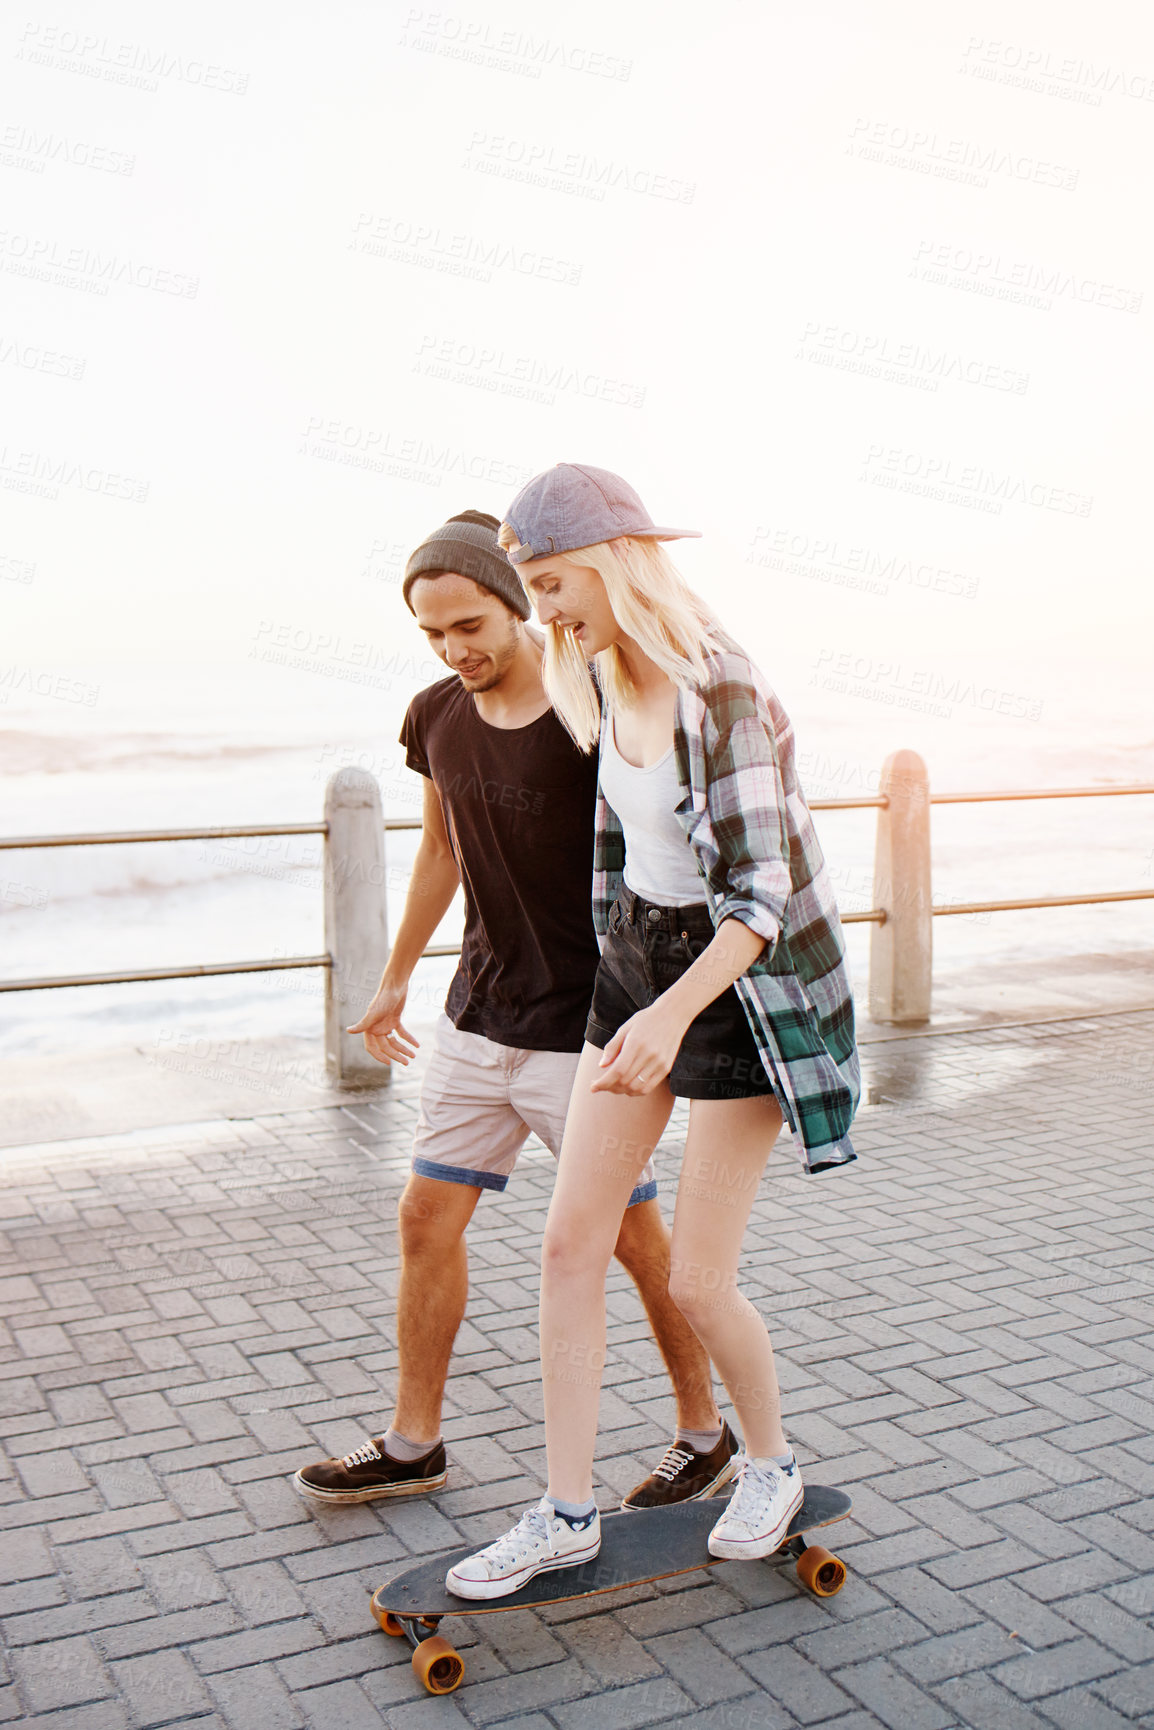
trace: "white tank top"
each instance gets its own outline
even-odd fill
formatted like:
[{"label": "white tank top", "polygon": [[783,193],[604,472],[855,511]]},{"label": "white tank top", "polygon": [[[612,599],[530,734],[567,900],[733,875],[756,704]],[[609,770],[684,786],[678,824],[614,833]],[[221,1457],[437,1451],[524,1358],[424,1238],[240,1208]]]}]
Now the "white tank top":
[{"label": "white tank top", "polygon": [[641,769],[624,761],[617,749],[610,717],[601,763],[601,790],[623,827],[626,856],[624,880],[627,887],[649,902],[671,906],[701,904],[705,899],[703,886],[690,845],[675,813],[682,794],[677,775],[673,745],[656,763]]}]

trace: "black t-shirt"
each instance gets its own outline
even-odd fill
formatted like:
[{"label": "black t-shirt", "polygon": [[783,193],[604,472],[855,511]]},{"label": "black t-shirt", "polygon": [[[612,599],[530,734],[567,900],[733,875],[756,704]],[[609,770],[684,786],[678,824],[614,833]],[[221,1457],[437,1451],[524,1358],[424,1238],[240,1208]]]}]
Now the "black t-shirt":
[{"label": "black t-shirt", "polygon": [[457,1027],[507,1046],[556,1051],[580,1052],[599,954],[590,911],[598,757],[580,752],[551,710],[527,726],[507,730],[486,724],[459,678],[454,675],[423,690],[412,700],[400,735],[409,767],[431,778],[438,795],[464,890],[465,922],[461,959],[446,1000],[446,1012]]}]

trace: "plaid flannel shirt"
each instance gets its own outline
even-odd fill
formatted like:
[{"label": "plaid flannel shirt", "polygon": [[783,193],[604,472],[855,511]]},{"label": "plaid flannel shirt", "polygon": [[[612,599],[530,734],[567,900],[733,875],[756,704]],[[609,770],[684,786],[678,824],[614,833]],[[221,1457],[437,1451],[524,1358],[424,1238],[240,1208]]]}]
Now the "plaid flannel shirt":
[{"label": "plaid flannel shirt", "polygon": [[[735,985],[764,1066],[773,1080],[787,1125],[801,1141],[806,1168],[813,1173],[857,1158],[847,1134],[860,1096],[860,1070],[854,1031],[854,1006],[838,911],[806,800],[795,776],[793,726],[773,691],[739,646],[728,639],[707,658],[707,683],[679,690],[674,735],[675,759],[683,797],[675,810],[695,856],[714,926],[728,918],[738,919],[767,940],[767,947]],[[625,855],[622,828],[598,787],[592,918],[601,941],[622,879]]]}]

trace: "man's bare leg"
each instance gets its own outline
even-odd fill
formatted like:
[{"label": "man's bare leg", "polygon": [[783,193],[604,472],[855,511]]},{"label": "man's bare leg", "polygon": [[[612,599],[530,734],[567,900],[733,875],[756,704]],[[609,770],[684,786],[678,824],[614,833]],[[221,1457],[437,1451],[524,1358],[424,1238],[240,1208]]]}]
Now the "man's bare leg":
[{"label": "man's bare leg", "polygon": [[402,1258],[398,1311],[399,1379],[394,1421],[386,1435],[371,1438],[343,1458],[318,1461],[300,1468],[293,1481],[299,1492],[311,1500],[339,1505],[429,1492],[445,1484],[446,1453],[440,1439],[442,1398],[453,1346],[465,1309],[468,1283],[465,1232],[481,1192],[477,1187],[412,1175],[397,1205]]},{"label": "man's bare leg", "polygon": [[710,1431],[718,1429],[722,1421],[713,1394],[711,1364],[704,1347],[669,1294],[671,1234],[655,1199],[627,1208],[613,1253],[635,1282],[674,1389],[677,1405],[678,1429],[689,1431]]},{"label": "man's bare leg", "polygon": [[454,1342],[465,1313],[468,1285],[466,1231],[482,1191],[474,1185],[448,1182],[413,1174],[398,1204],[401,1268],[397,1309],[399,1372],[393,1430],[410,1442],[432,1444],[440,1437],[442,1401]]},{"label": "man's bare leg", "polygon": [[[392,1429],[411,1442],[433,1444],[440,1435],[442,1402],[454,1341],[465,1313],[468,1289],[466,1231],[481,1193],[478,1188],[413,1175],[399,1201],[398,1217],[402,1259],[397,1311],[399,1378]],[[614,1253],[636,1284],[674,1388],[680,1428],[706,1431],[717,1427],[721,1419],[713,1397],[711,1367],[704,1348],[669,1295],[671,1233],[654,1199],[626,1210]]]}]

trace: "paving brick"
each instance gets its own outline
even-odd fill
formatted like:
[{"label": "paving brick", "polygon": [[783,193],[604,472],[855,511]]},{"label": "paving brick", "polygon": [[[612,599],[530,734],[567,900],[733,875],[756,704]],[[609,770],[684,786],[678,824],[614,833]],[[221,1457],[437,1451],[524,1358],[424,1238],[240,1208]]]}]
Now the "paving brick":
[{"label": "paving brick", "polygon": [[[595,1698],[550,1706],[550,1715],[563,1730],[631,1730],[635,1726],[643,1726],[666,1721],[672,1716],[693,1709],[694,1701],[670,1677],[658,1677],[612,1690]],[[497,1690],[500,1684],[488,1684],[489,1690]],[[481,1722],[492,1722],[490,1718],[481,1717]]]},{"label": "paving brick", "polygon": [[190,1655],[201,1674],[208,1675],[282,1658],[323,1643],[323,1635],[309,1619],[298,1618],[255,1629],[249,1628],[239,1632],[200,1642],[189,1647]]},{"label": "paving brick", "polygon": [[1019,1576],[1024,1587],[1033,1595],[1045,1602],[1052,1602],[1093,1587],[1112,1584],[1130,1575],[1129,1567],[1100,1551],[1090,1550],[1072,1559],[1053,1562],[1022,1571]]},{"label": "paving brick", "polygon": [[97,1597],[106,1593],[125,1591],[141,1585],[142,1579],[136,1560],[121,1538],[108,1538],[61,1546],[58,1553],[72,1594],[78,1598]]},{"label": "paving brick", "polygon": [[305,1720],[302,1712],[272,1668],[266,1664],[254,1664],[249,1667],[216,1674],[208,1678],[207,1685],[228,1723],[242,1730],[247,1726],[260,1726],[262,1730],[302,1730]]},{"label": "paving brick", "polygon": [[1059,1726],[1061,1730],[1134,1730],[1134,1720],[1117,1712],[1089,1690],[1084,1688],[1075,1688],[1061,1694],[1048,1696],[1044,1703],[1045,1717]]},{"label": "paving brick", "polygon": [[184,1647],[198,1640],[226,1634],[240,1628],[239,1619],[234,1609],[228,1604],[209,1604],[163,1616],[155,1617],[104,1629],[99,1636],[100,1649],[107,1660],[159,1651],[177,1645]]},{"label": "paving brick", "polygon": [[928,1687],[948,1678],[975,1669],[980,1669],[1017,1655],[1020,1650],[1019,1642],[999,1628],[981,1624],[906,1647],[894,1655],[894,1661],[917,1682]]},{"label": "paving brick", "polygon": [[842,1666],[895,1650],[922,1638],[925,1630],[913,1617],[899,1609],[884,1609],[835,1627],[824,1626],[819,1632],[803,1635],[794,1641],[795,1649],[829,1673]]},{"label": "paving brick", "polygon": [[486,1642],[504,1668],[512,1672],[519,1672],[560,1661],[568,1656],[566,1648],[534,1614],[526,1613],[497,1618],[485,1627]]},{"label": "paving brick", "polygon": [[876,1584],[885,1595],[905,1608],[919,1622],[935,1632],[946,1633],[971,1625],[979,1620],[979,1612],[959,1594],[948,1590],[919,1568],[905,1568],[875,1576]]},{"label": "paving brick", "polygon": [[238,1508],[236,1497],[215,1471],[192,1471],[188,1472],[166,1472],[164,1481],[166,1493],[186,1517],[192,1518]]},{"label": "paving brick", "polygon": [[112,1664],[111,1668],[118,1692],[128,1704],[135,1722],[142,1726],[157,1725],[188,1716],[199,1709],[209,1709],[212,1703],[207,1691],[186,1657],[182,1653],[170,1651]]},{"label": "paving brick", "polygon": [[24,1456],[17,1461],[17,1468],[27,1494],[32,1497],[54,1496],[73,1491],[87,1490],[90,1486],[88,1475],[69,1453],[52,1452]]},{"label": "paving brick", "polygon": [[846,1667],[837,1672],[837,1682],[856,1697],[890,1730],[943,1730],[952,1723],[952,1714],[919,1689],[884,1658],[875,1658],[867,1662]]},{"label": "paving brick", "polygon": [[1105,1646],[1133,1663],[1146,1663],[1154,1661],[1154,1630],[1104,1595],[1087,1595],[1080,1599],[1064,1599],[1061,1606],[1063,1615],[1067,1620],[1091,1635]]},{"label": "paving brick", "polygon": [[96,1704],[70,1707],[42,1714],[38,1713],[20,1718],[21,1730],[127,1730],[130,1721],[123,1706],[112,1700],[103,1700]]},{"label": "paving brick", "polygon": [[763,1687],[771,1699],[782,1705],[804,1725],[815,1724],[849,1710],[853,1702],[851,1697],[817,1667],[787,1646],[775,1648],[772,1652],[749,1652],[742,1657],[741,1664]]},{"label": "paving brick", "polygon": [[206,1545],[215,1545],[228,1538],[239,1536],[249,1530],[247,1520],[240,1513],[219,1515],[172,1522],[133,1533],[128,1540],[130,1547],[138,1557],[153,1556]]},{"label": "paving brick", "polygon": [[1009,1578],[989,1580],[966,1591],[964,1597],[984,1614],[990,1616],[1002,1626],[1036,1648],[1056,1644],[1075,1638],[1076,1630],[1058,1614],[1045,1607],[1032,1594]]},{"label": "paving brick", "polygon": [[702,1631],[688,1628],[678,1633],[656,1638],[651,1643],[652,1653],[698,1705],[707,1705],[748,1692],[749,1675],[723,1653]]},{"label": "paving brick", "polygon": [[0,1581],[8,1582],[26,1581],[55,1573],[55,1567],[42,1534],[36,1531],[6,1532],[0,1546]]},{"label": "paving brick", "polygon": [[1119,1657],[1091,1639],[1082,1638],[1032,1654],[1024,1654],[999,1667],[995,1673],[995,1679],[1023,1699],[1030,1700],[1086,1682],[1097,1681],[1116,1672],[1120,1667]]},{"label": "paving brick", "polygon": [[73,1708],[88,1702],[106,1699],[114,1690],[91,1642],[84,1637],[74,1637],[16,1650],[11,1655],[12,1672],[29,1707],[36,1713],[64,1707]]},{"label": "paving brick", "polygon": [[[279,1723],[386,1721],[394,1728],[518,1720],[528,1730],[596,1722],[597,1711],[702,1730],[795,1730],[800,1719],[865,1730],[943,1705],[957,1724],[1106,1730],[1144,1717],[1154,1597],[1154,1479],[1148,1326],[1096,1297],[1154,1248],[1154,1189],[1144,1111],[1111,1100],[1112,1184],[1101,1185],[1094,1148],[1059,1132],[1102,1106],[1092,1025],[999,1029],[863,1050],[863,1062],[933,1063],[934,1109],[905,1099],[856,1126],[864,1157],[850,1182],[816,1189],[789,1169],[757,1203],[742,1254],[750,1293],[775,1314],[783,1383],[805,1458],[825,1453],[856,1497],[855,1517],[838,1537],[851,1577],[834,1600],[809,1598],[786,1567],[718,1570],[544,1613],[455,1619],[470,1686],[451,1701],[422,1696],[402,1644],[382,1639],[366,1615],[366,1592],[405,1558],[491,1538],[536,1490],[545,1464],[535,1357],[536,1250],[554,1175],[550,1156],[530,1149],[511,1193],[487,1199],[471,1231],[475,1280],[448,1390],[446,1429],[460,1456],[447,1494],[392,1507],[308,1512],[286,1485],[300,1458],[344,1451],[380,1423],[396,1387],[394,1200],[405,1180],[419,1075],[397,1076],[387,1098],[58,1151],[0,1172],[18,1202],[7,1228],[27,1286],[13,1320],[61,1349],[39,1381],[0,1362],[0,1430],[22,1479],[0,1467],[0,1610],[16,1656],[90,1636],[117,1692],[45,1713],[64,1730],[125,1724],[130,1678],[182,1654],[207,1694],[180,1720],[219,1730]],[[651,1464],[671,1414],[667,1383],[633,1290],[619,1269],[609,1276],[609,1351],[598,1485],[606,1504]],[[972,1126],[972,1072],[1009,1046],[1028,1060],[999,1097],[994,1130]],[[1154,1017],[1112,1016],[1111,1046],[1147,1051]],[[186,1291],[172,1284],[172,1249],[190,1260]],[[835,1286],[813,1289],[809,1268],[825,1270],[837,1258]],[[1118,1671],[1077,1680],[1094,1652]],[[668,1143],[674,1158],[687,1114],[679,1104]],[[196,1652],[229,1665],[200,1677]],[[696,1691],[741,1690],[695,1706]],[[32,1503],[11,1499],[17,1482],[38,1492]],[[782,1234],[795,1248],[782,1284]]]},{"label": "paving brick", "polygon": [[1017,1537],[1039,1555],[1054,1559],[1078,1555],[1092,1546],[1084,1532],[1084,1522],[1064,1525],[1048,1518],[1035,1507],[1011,1504],[989,1510],[989,1519],[1003,1530]]},{"label": "paving brick", "polygon": [[[471,1684],[468,1700],[469,1716],[477,1723],[488,1724],[537,1707],[547,1707],[551,1716],[560,1721],[562,1704],[592,1693],[596,1687],[593,1681],[572,1659],[516,1676],[498,1676]],[[566,1721],[590,1725],[590,1730],[596,1730],[598,1721],[595,1715],[603,1703],[628,1690],[616,1691],[587,1703],[592,1718]],[[658,1679],[657,1685],[668,1689],[669,1711],[693,1704],[666,1679]],[[644,1682],[632,1686],[642,1690],[656,1685]],[[603,1730],[609,1730],[610,1719]]]},{"label": "paving brick", "polygon": [[640,1639],[689,1627],[698,1627],[714,1618],[731,1614],[738,1605],[731,1594],[716,1585],[698,1589],[673,1592],[653,1600],[628,1607],[620,1611],[620,1621]]},{"label": "paving brick", "polygon": [[[296,1697],[310,1730],[381,1730],[381,1715],[354,1681],[346,1681],[303,1691]],[[390,1716],[393,1726],[398,1722],[395,1710]],[[444,1723],[443,1715],[436,1722]]]},{"label": "paving brick", "polygon": [[[1018,1697],[1002,1687],[990,1677],[977,1672],[940,1682],[936,1692],[968,1730],[1048,1730],[1046,1720],[1024,1705]],[[1085,1725],[1085,1730],[1096,1730],[1092,1719]]]},{"label": "paving brick", "polygon": [[[391,1707],[388,1716],[389,1730],[454,1730],[458,1726],[467,1726],[469,1721],[456,1701],[447,1697],[423,1699]],[[539,1714],[518,1715],[515,1721],[518,1730],[553,1730],[550,1721]]]},{"label": "paving brick", "polygon": [[[759,1690],[739,1700],[723,1701],[711,1707],[697,1708],[691,1716],[660,1720],[663,1730],[795,1730],[797,1719]],[[837,1730],[877,1730],[878,1721],[871,1714],[852,1712],[836,1718]]]},{"label": "paving brick", "polygon": [[277,1661],[277,1671],[291,1690],[309,1689],[353,1677],[365,1678],[389,1668],[406,1668],[410,1677],[410,1650],[406,1642],[384,1638],[369,1617],[368,1624],[374,1631],[357,1639],[345,1639],[336,1644],[320,1646]]},{"label": "paving brick", "polygon": [[947,1587],[959,1589],[1010,1574],[1019,1573],[1038,1558],[1023,1553],[1022,1546],[1017,1542],[1004,1540],[982,1545],[977,1548],[926,1561],[926,1570]]},{"label": "paving brick", "polygon": [[565,1641],[571,1652],[581,1665],[603,1684],[616,1686],[650,1677],[660,1672],[660,1665],[647,1648],[611,1615],[586,1615],[582,1619],[566,1623]]}]

